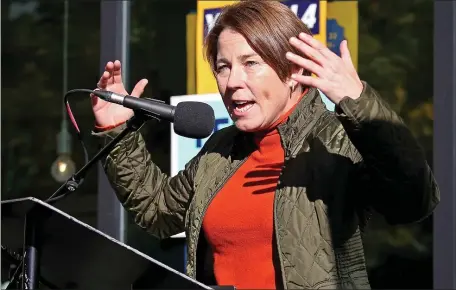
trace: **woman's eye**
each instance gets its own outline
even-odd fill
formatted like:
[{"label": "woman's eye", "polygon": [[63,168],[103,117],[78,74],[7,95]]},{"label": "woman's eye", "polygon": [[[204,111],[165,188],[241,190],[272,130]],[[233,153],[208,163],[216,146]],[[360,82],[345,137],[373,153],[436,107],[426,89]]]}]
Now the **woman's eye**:
[{"label": "woman's eye", "polygon": [[258,64],[256,61],[247,61],[246,64],[248,66],[252,66]]},{"label": "woman's eye", "polygon": [[216,68],[216,73],[219,74],[225,70],[226,68],[226,66],[221,66]]}]

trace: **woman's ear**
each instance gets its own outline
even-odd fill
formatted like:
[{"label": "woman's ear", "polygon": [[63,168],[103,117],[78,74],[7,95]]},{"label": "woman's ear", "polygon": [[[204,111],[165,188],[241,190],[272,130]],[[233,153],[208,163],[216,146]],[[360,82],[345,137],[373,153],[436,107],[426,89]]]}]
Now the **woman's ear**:
[{"label": "woman's ear", "polygon": [[288,83],[289,86],[291,91],[293,92],[295,88],[296,84],[296,81],[290,80]]},{"label": "woman's ear", "polygon": [[[291,79],[290,77],[288,80],[288,86],[289,86],[291,91],[293,92],[296,87],[297,83],[296,81]],[[304,69],[302,68],[298,68],[300,69],[293,70],[292,73],[293,74],[302,75],[304,71]]]}]

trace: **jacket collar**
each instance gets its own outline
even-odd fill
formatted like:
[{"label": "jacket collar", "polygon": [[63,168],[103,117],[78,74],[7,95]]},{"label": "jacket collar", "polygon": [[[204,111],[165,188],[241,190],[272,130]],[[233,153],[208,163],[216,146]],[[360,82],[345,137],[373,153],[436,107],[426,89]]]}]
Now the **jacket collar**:
[{"label": "jacket collar", "polygon": [[326,108],[317,89],[313,88],[310,88],[306,94],[300,101],[286,122],[278,126],[278,130],[282,141],[282,145],[285,150],[285,155],[290,157],[295,154],[291,150],[296,147],[297,143],[302,143],[303,139],[307,136],[314,127],[315,123],[326,110]]},{"label": "jacket collar", "polygon": [[286,122],[278,126],[282,130],[289,130],[289,128],[300,127],[307,123],[308,123],[308,119],[312,117],[316,110],[320,109],[325,106],[317,89],[313,88],[309,88],[308,92],[302,97],[295,109],[290,115],[290,116]]}]

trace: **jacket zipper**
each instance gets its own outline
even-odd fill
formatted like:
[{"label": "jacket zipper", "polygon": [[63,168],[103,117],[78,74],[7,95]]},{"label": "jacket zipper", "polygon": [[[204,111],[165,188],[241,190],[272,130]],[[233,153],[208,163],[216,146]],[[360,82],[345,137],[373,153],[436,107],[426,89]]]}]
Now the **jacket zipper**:
[{"label": "jacket zipper", "polygon": [[198,227],[197,239],[195,249],[195,253],[193,259],[194,270],[193,273],[193,278],[197,277],[196,276],[196,263],[198,246],[199,242],[199,238],[201,230],[204,217],[207,210],[210,204],[226,183],[228,179],[232,177],[237,170],[245,163],[248,158],[249,157],[245,157],[235,168],[231,169],[231,170],[230,174],[225,177],[220,183],[220,184],[212,195],[208,202],[206,203],[203,211],[201,217],[201,221]]}]

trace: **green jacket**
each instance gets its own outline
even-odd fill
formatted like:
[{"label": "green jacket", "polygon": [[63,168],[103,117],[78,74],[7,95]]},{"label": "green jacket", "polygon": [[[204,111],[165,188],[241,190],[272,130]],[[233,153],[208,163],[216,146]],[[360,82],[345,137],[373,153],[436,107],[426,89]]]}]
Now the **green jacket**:
[{"label": "green jacket", "polygon": [[[369,288],[361,234],[370,212],[375,211],[383,215],[390,224],[402,224],[418,221],[428,216],[439,202],[440,196],[437,186],[422,150],[398,116],[388,106],[368,84],[364,83],[364,91],[358,100],[344,98],[333,113],[327,110],[316,89],[310,89],[286,122],[278,127],[285,153],[285,161],[279,179],[274,201],[274,250],[278,272],[278,288],[293,289],[341,288],[350,289]],[[213,133],[200,152],[176,176],[171,177],[161,171],[152,161],[140,131],[128,134],[108,155],[105,165],[107,175],[121,203],[134,217],[137,224],[156,237],[163,238],[185,231],[187,239],[187,275],[204,283],[213,284],[211,254],[201,229],[204,215],[211,201],[227,180],[246,159],[255,146],[250,133],[244,133],[232,126]],[[111,131],[100,134],[112,137],[119,133],[122,126]]]}]

